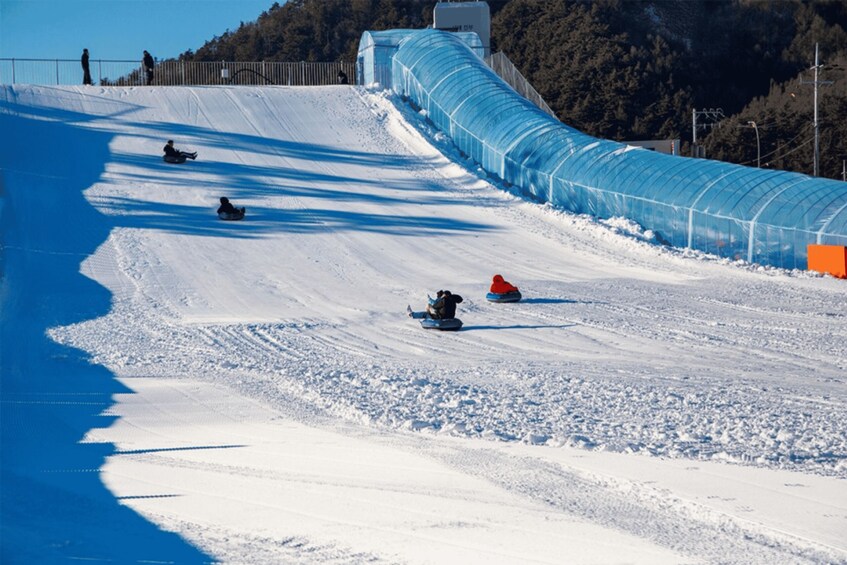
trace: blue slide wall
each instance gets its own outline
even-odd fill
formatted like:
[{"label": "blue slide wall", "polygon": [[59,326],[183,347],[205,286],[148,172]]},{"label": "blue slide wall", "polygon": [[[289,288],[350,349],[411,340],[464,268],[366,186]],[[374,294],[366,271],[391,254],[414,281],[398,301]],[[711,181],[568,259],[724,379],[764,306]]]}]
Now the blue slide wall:
[{"label": "blue slide wall", "polygon": [[574,212],[603,217],[624,216],[651,230],[670,245],[692,248],[726,257],[786,268],[806,269],[808,243],[847,245],[847,183],[788,172],[753,168],[715,161],[666,155],[586,135],[554,119],[517,94],[488,67],[467,39],[442,31],[429,29],[366,32],[360,44],[359,66],[364,83],[379,82],[426,110],[436,126],[451,136],[457,147],[492,173],[536,198]]}]

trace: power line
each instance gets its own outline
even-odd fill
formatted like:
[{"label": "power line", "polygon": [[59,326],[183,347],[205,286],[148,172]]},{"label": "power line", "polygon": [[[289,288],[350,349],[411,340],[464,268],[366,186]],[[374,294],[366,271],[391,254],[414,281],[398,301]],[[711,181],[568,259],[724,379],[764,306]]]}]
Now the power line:
[{"label": "power line", "polygon": [[[810,137],[789,151],[771,159],[769,162],[764,164],[769,165],[771,161],[775,161],[783,158],[797,151],[810,143],[814,141],[814,137]],[[756,161],[754,160],[743,163],[740,163],[740,165],[746,165]]]},{"label": "power line", "polygon": [[[758,127],[761,129],[767,129],[773,126],[780,126],[780,121],[776,120],[769,122],[760,124],[756,122]],[[733,121],[738,120],[736,127],[741,128],[745,128],[749,127],[747,121],[741,123],[741,118],[732,117],[728,119]]]},{"label": "power line", "polygon": [[814,141],[814,137],[811,137],[790,151],[787,152],[775,158],[774,160],[779,159],[781,159],[795,152],[813,141]]},{"label": "power line", "polygon": [[[798,138],[806,132],[809,128],[813,126],[811,124],[807,124],[795,137],[785,143],[783,147],[791,144]],[[778,148],[772,151],[761,156],[763,158],[767,157],[782,149],[778,147]],[[749,161],[737,164],[746,165],[756,161],[755,159]],[[808,140],[802,143],[798,148],[809,141]],[[781,158],[782,156],[778,157]]]}]

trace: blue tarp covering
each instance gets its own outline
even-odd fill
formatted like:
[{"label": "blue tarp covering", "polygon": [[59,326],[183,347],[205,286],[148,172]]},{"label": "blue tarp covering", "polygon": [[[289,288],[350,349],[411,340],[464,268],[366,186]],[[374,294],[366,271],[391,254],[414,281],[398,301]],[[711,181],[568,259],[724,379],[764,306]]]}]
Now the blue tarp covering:
[{"label": "blue tarp covering", "polygon": [[[361,41],[359,57],[364,83],[380,82],[427,111],[432,123],[451,136],[457,147],[489,171],[536,198],[578,213],[605,218],[619,215],[637,222],[671,245],[696,249],[722,256],[786,268],[806,269],[808,243],[847,245],[847,183],[781,171],[764,170],[714,161],[666,155],[586,135],[554,119],[517,94],[490,69],[467,40],[439,30],[394,30],[386,32],[366,32]],[[382,57],[373,55],[379,45],[385,45]]]}]

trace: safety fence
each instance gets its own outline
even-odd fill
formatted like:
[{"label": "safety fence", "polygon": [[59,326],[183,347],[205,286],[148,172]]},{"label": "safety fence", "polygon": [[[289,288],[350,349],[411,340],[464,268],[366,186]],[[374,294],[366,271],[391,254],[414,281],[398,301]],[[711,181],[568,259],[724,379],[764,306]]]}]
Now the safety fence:
[{"label": "safety fence", "polygon": [[540,109],[551,116],[557,118],[556,114],[549,106],[544,99],[503,52],[497,52],[484,59],[488,65],[495,73],[515,90],[519,94],[534,104]]},{"label": "safety fence", "polygon": [[[154,68],[151,85],[167,86],[232,84],[241,85],[271,85],[314,86],[338,84],[342,78],[351,84],[356,84],[356,64],[351,62],[204,62],[168,60],[157,63]],[[83,83],[84,73],[79,59],[33,59],[1,58],[0,63],[0,84],[74,85]],[[146,74],[139,61],[90,59],[89,66],[92,84],[103,86],[132,86],[148,84]]]}]

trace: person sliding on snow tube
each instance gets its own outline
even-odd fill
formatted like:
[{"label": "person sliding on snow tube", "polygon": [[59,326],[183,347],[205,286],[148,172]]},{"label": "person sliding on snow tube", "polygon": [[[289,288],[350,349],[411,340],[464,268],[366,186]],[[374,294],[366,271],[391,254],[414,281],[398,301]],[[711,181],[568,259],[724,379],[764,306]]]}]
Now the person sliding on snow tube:
[{"label": "person sliding on snow tube", "polygon": [[488,301],[497,302],[516,302],[520,300],[522,296],[518,288],[505,280],[500,274],[497,274],[493,277],[489,292],[486,297]]},{"label": "person sliding on snow tube", "polygon": [[238,208],[234,207],[230,202],[227,197],[220,197],[220,206],[217,211],[219,218],[226,220],[240,220],[244,217],[246,210],[244,207]]},{"label": "person sliding on snow tube", "polygon": [[519,288],[506,281],[504,279],[501,274],[495,274],[492,280],[489,292],[496,294],[505,294],[511,292],[517,292]]},{"label": "person sliding on snow tube", "polygon": [[459,295],[453,294],[448,290],[444,290],[442,294],[429,308],[432,318],[442,320],[447,320],[455,318],[457,304],[463,302],[463,298]]},{"label": "person sliding on snow tube", "polygon": [[168,140],[164,148],[165,155],[164,160],[170,163],[184,163],[186,159],[190,159],[194,160],[197,156],[197,152],[191,153],[175,149],[173,140]]},{"label": "person sliding on snow tube", "polygon": [[463,302],[463,298],[459,295],[453,294],[448,290],[439,290],[436,299],[430,299],[425,312],[413,312],[410,306],[407,306],[407,312],[410,317],[417,319],[421,319],[421,326],[426,329],[436,329],[448,331],[454,331],[462,328],[462,321],[455,317],[457,304]]}]

